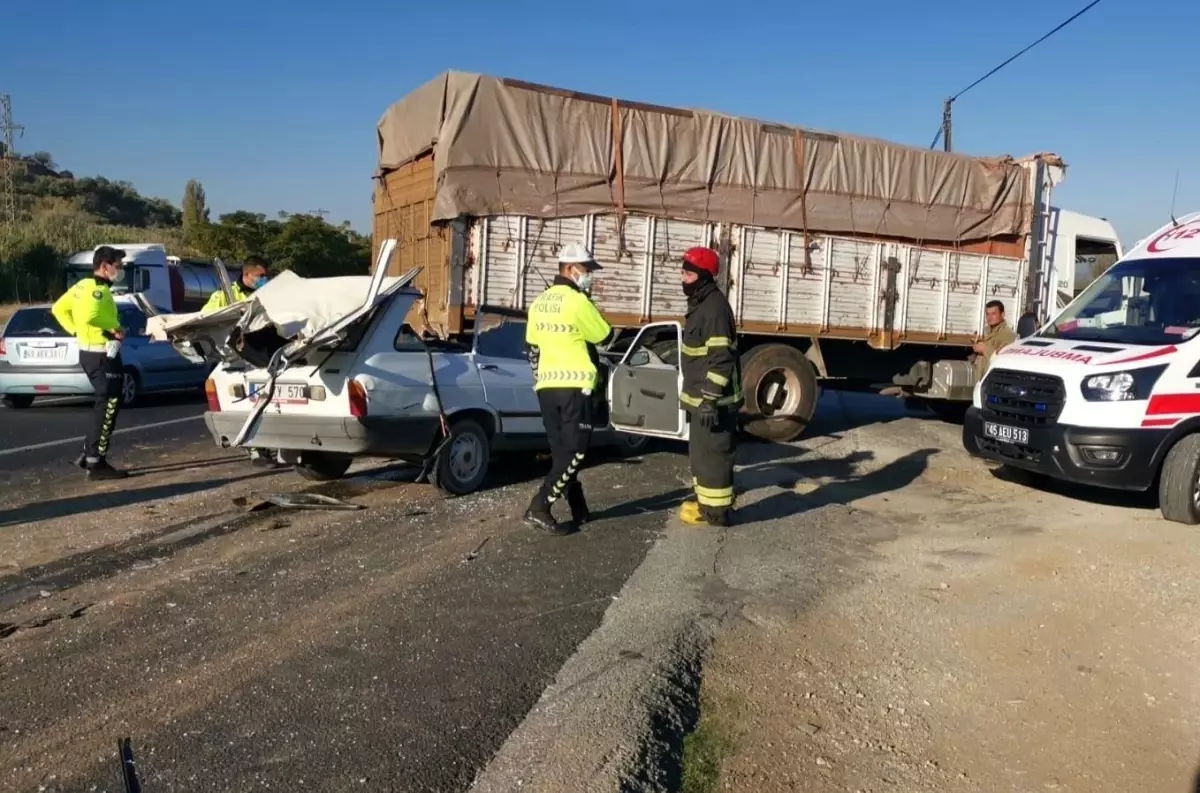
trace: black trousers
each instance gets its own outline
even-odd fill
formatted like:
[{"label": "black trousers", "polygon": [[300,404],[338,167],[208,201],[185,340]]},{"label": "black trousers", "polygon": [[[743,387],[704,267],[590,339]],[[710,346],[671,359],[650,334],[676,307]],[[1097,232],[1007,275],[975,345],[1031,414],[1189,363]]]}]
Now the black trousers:
[{"label": "black trousers", "polygon": [[553,464],[531,506],[536,509],[548,509],[557,500],[574,492],[576,498],[582,495],[582,488],[576,477],[585,457],[592,435],[591,412],[591,397],[579,389],[559,388],[546,388],[537,392]]},{"label": "black trousers", "polygon": [[92,386],[96,397],[93,419],[85,440],[85,461],[90,464],[106,459],[110,440],[122,402],[123,363],[120,355],[110,359],[104,352],[80,351],[80,363]]},{"label": "black trousers", "polygon": [[725,515],[732,509],[734,500],[733,476],[736,448],[737,417],[734,411],[722,408],[718,414],[718,422],[711,428],[703,428],[696,420],[695,413],[689,411],[690,424],[689,460],[693,478],[693,489],[702,514],[712,514]]}]

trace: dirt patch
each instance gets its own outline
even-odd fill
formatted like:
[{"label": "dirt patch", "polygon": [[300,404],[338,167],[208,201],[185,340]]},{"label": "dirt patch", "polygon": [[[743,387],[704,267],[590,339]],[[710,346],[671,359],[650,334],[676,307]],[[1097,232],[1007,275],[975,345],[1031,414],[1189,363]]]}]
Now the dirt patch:
[{"label": "dirt patch", "polygon": [[[738,736],[721,759],[720,789],[765,791],[999,790],[1189,790],[1199,757],[1200,683],[1195,679],[1200,592],[1192,561],[1200,551],[1200,532],[1163,521],[1142,501],[1109,497],[1097,504],[1007,481],[956,449],[957,427],[905,420],[849,431],[805,458],[811,471],[858,452],[857,478],[866,481],[915,444],[934,442],[946,450],[930,457],[924,470],[909,481],[830,491],[826,477],[812,476],[800,490],[809,499],[834,492],[852,509],[841,522],[825,520],[815,544],[843,541],[849,555],[802,603],[782,592],[746,600],[741,619],[718,637],[705,672],[703,696],[711,711],[702,718],[727,725]],[[854,536],[865,520],[894,526],[894,539],[866,542]],[[802,517],[768,523],[777,533],[802,533],[812,521]],[[766,476],[785,476],[776,464]]]}]

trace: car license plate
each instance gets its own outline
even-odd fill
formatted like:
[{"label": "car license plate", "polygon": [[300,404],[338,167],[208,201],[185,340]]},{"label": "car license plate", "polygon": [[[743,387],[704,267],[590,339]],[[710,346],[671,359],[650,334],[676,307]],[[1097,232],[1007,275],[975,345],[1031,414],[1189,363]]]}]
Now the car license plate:
[{"label": "car license plate", "polygon": [[41,362],[56,362],[65,360],[66,356],[66,346],[42,347],[35,347],[23,345],[20,348],[20,357],[22,361]]},{"label": "car license plate", "polygon": [[1006,426],[990,422],[984,422],[984,434],[988,437],[1001,442],[1014,444],[1027,445],[1029,441],[1029,432],[1028,428]]},{"label": "car license plate", "polygon": [[[288,384],[276,383],[271,404],[308,404],[307,386],[298,384]],[[249,386],[251,401],[258,401],[260,391],[265,388],[265,384],[254,383]]]}]

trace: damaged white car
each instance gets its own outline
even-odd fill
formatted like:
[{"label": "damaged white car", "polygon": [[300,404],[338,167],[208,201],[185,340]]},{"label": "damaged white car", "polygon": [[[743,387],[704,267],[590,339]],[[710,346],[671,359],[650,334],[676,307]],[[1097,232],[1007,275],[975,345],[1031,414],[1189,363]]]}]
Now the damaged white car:
[{"label": "damaged white car", "polygon": [[[187,356],[219,361],[206,384],[208,407],[204,420],[215,442],[221,446],[274,449],[304,477],[320,480],[340,478],[357,457],[398,459],[422,465],[422,476],[453,495],[472,492],[483,484],[494,452],[548,448],[524,343],[525,323],[523,312],[480,308],[473,333],[459,340],[421,338],[404,321],[421,293],[409,286],[417,271],[396,279],[383,276],[396,243],[389,239],[382,247],[374,275],[308,279],[283,271],[247,300],[206,315],[171,315],[152,318],[151,331]],[[681,437],[675,433],[642,432],[635,425],[630,433],[597,428],[593,444],[616,444],[633,453],[643,447],[649,436]],[[608,411],[604,396],[597,396],[606,424]]]}]

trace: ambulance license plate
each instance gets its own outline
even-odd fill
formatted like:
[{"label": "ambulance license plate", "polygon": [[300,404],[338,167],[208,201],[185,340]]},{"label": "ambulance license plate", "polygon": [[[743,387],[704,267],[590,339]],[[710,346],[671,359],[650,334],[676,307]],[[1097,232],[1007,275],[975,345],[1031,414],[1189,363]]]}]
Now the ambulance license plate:
[{"label": "ambulance license plate", "polygon": [[984,435],[999,442],[1023,445],[1029,444],[1029,432],[1028,428],[1006,426],[990,422],[984,422]]}]

